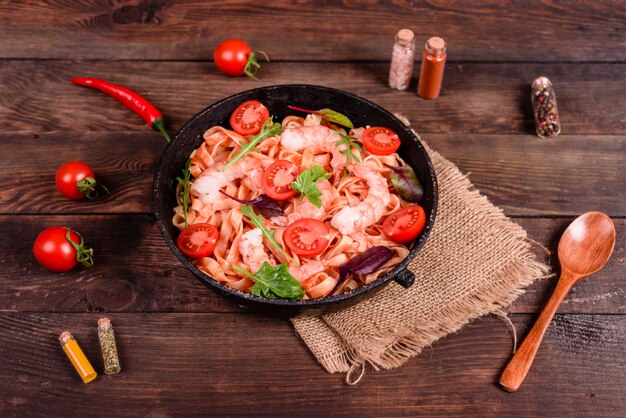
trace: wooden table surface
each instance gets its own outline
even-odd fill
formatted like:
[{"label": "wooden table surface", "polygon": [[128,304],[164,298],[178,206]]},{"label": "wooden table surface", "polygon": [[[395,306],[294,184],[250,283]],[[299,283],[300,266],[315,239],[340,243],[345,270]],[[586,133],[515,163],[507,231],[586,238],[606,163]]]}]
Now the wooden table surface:
[{"label": "wooden table surface", "polygon": [[[386,415],[623,416],[626,408],[626,268],[626,139],[626,7],[622,1],[480,3],[340,1],[221,2],[144,0],[131,2],[85,0],[73,2],[0,2],[0,228],[3,238],[0,242],[0,416],[167,416],[199,414],[382,416]],[[601,272],[575,286],[550,328],[530,373],[519,393],[507,394],[495,385],[511,353],[511,337],[504,322],[488,315],[442,340],[396,371],[369,372],[357,387],[345,385],[343,375],[329,375],[318,365],[286,321],[247,313],[211,292],[185,270],[164,244],[151,215],[151,181],[164,141],[136,116],[103,94],[70,85],[74,76],[95,76],[135,88],[165,113],[172,132],[198,111],[227,95],[263,85],[306,82],[347,90],[409,117],[427,143],[457,164],[489,199],[528,231],[530,237],[555,251],[560,234],[576,215],[589,210],[602,210],[615,220],[618,239],[613,257]],[[416,79],[405,93],[391,90],[386,85],[393,35],[403,26],[415,30],[419,50],[428,36],[441,35],[449,44],[443,92],[437,101],[425,101],[415,95]],[[95,249],[96,267],[59,274],[47,272],[35,262],[30,248],[38,232],[51,225],[69,225],[81,232]],[[95,321],[105,313],[113,320],[121,353],[123,373],[82,385],[58,344],[57,335],[64,329],[71,330],[95,365],[100,368]],[[261,81],[221,76],[211,60],[213,46],[226,37],[242,37],[273,58],[259,73]],[[73,158],[88,162],[113,194],[95,202],[71,202],[59,196],[53,181],[58,165]],[[558,98],[563,129],[559,138],[544,141],[533,134],[529,84],[539,74],[552,78]],[[537,282],[508,310],[521,338],[526,334],[555,284],[553,279]]]}]

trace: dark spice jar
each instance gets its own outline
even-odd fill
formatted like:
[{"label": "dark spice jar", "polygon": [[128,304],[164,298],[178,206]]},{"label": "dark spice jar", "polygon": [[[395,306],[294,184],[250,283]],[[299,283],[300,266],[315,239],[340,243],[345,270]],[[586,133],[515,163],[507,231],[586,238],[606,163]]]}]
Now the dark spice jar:
[{"label": "dark spice jar", "polygon": [[554,137],[560,134],[561,128],[557,105],[556,96],[551,82],[547,77],[541,76],[534,80],[532,84],[532,89],[531,98],[533,109],[537,135],[543,138]]}]

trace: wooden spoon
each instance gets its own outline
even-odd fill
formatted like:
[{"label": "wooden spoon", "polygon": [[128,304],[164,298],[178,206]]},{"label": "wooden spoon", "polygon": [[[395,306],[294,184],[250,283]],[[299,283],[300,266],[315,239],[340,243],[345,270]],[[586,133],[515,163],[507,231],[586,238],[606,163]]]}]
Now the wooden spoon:
[{"label": "wooden spoon", "polygon": [[524,380],[534,359],[546,331],[559,306],[569,291],[577,281],[594,273],[601,269],[609,259],[613,251],[616,238],[615,228],[610,218],[605,214],[598,212],[587,212],[574,220],[565,231],[559,243],[558,250],[558,256],[561,268],[561,276],[551,297],[531,330],[501,375],[500,384],[507,392],[516,392]]}]

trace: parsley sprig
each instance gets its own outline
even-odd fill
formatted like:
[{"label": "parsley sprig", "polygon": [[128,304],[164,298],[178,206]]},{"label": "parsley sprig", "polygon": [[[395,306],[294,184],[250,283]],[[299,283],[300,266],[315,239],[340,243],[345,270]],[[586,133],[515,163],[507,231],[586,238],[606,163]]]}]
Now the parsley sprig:
[{"label": "parsley sprig", "polygon": [[232,265],[232,269],[254,280],[255,284],[252,289],[252,294],[258,296],[267,298],[302,299],[305,295],[301,283],[296,280],[289,272],[285,262],[273,267],[265,260],[258,272],[253,274],[236,265]]},{"label": "parsley sprig", "polygon": [[345,143],[347,149],[339,151],[343,154],[346,155],[348,164],[352,160],[357,161],[355,162],[360,162],[359,158],[352,152],[352,148],[354,148],[361,152],[362,152],[362,147],[356,142],[356,138],[352,136],[346,135],[340,132],[336,132],[343,138],[335,143],[338,147]]},{"label": "parsley sprig", "polygon": [[187,216],[190,200],[189,196],[189,192],[191,184],[190,181],[191,177],[190,170],[191,160],[188,160],[185,166],[182,171],[182,177],[176,177],[176,181],[183,186],[183,189],[179,195],[180,200],[183,206],[183,211],[185,229],[188,225],[188,220]]},{"label": "parsley sprig", "polygon": [[312,204],[321,209],[322,204],[321,197],[322,195],[317,186],[317,181],[329,178],[330,174],[321,166],[313,166],[308,169],[303,171],[297,175],[295,181],[291,183],[291,188],[302,194],[302,196],[307,198]]},{"label": "parsley sprig", "polygon": [[265,138],[281,134],[282,130],[281,124],[277,122],[273,123],[273,118],[271,115],[263,124],[259,133],[250,137],[250,141],[248,143],[240,142],[241,150],[221,169],[224,171],[242,158],[248,153],[252,151],[259,151],[256,147]]}]

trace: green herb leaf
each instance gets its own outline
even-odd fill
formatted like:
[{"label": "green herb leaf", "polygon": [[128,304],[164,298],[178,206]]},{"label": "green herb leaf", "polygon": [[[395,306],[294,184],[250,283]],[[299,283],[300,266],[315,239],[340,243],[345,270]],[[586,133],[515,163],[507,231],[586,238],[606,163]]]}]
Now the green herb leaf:
[{"label": "green herb leaf", "polygon": [[258,272],[254,274],[248,272],[237,265],[233,265],[232,269],[249,277],[256,282],[252,289],[252,294],[258,296],[275,299],[275,298],[292,299],[302,299],[305,295],[301,285],[288,271],[287,265],[285,263],[272,267],[269,263],[264,262]]},{"label": "green herb leaf", "polygon": [[250,205],[241,206],[241,211],[243,215],[247,217],[254,226],[260,229],[264,237],[283,255],[290,261],[293,263],[298,264],[294,259],[292,259],[278,243],[275,239],[274,236],[275,231],[271,230],[265,228],[263,217],[260,215],[255,214],[254,210]]},{"label": "green herb leaf", "polygon": [[318,111],[318,113],[326,118],[329,122],[333,123],[350,128],[351,129],[355,127],[348,117],[342,114],[331,109],[326,108]]},{"label": "green herb leaf", "polygon": [[408,165],[397,167],[386,164],[384,165],[392,170],[389,177],[395,190],[401,197],[407,201],[415,203],[419,202],[422,198],[424,193],[423,187],[414,170]]},{"label": "green herb leaf", "polygon": [[313,166],[308,169],[301,172],[291,184],[291,188],[302,194],[305,197],[314,205],[320,209],[322,205],[321,197],[322,195],[317,186],[317,181],[329,178],[330,174],[326,172],[322,166]]},{"label": "green herb leaf", "polygon": [[229,167],[244,157],[248,153],[252,151],[258,151],[255,147],[265,138],[281,134],[282,130],[282,127],[280,123],[274,123],[271,115],[263,124],[259,133],[250,137],[250,141],[248,143],[240,142],[241,149],[222,169],[223,172]]},{"label": "green herb leaf", "polygon": [[289,105],[288,107],[293,110],[302,112],[307,113],[315,114],[323,116],[327,121],[343,126],[347,127],[351,129],[355,127],[348,117],[342,114],[331,109],[326,108],[318,110],[311,110]]},{"label": "green herb leaf", "polygon": [[339,132],[337,133],[343,138],[334,144],[338,147],[345,143],[347,149],[339,151],[343,154],[346,155],[348,164],[353,160],[357,162],[361,162],[360,161],[357,156],[353,153],[352,148],[362,151],[362,147],[356,142],[356,138],[351,136],[343,134]]},{"label": "green herb leaf", "polygon": [[187,216],[190,200],[189,195],[190,186],[191,186],[190,180],[191,176],[190,171],[191,160],[188,160],[185,166],[182,171],[182,177],[177,177],[176,179],[183,187],[183,189],[179,196],[180,199],[183,205],[183,211],[185,229],[188,225],[188,221]]}]

